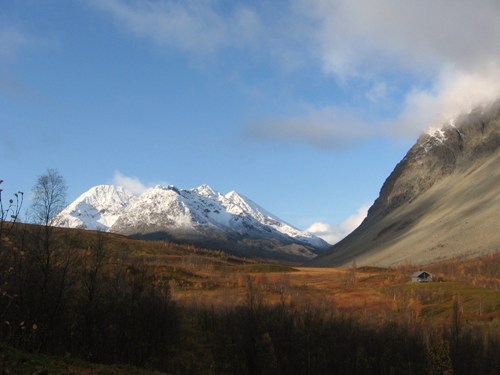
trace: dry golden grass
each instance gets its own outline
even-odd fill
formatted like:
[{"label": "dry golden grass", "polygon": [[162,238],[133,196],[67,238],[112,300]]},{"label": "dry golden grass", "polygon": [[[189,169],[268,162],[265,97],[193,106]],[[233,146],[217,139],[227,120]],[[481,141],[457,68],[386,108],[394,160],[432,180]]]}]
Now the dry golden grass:
[{"label": "dry golden grass", "polygon": [[[195,272],[191,282],[178,285],[172,281],[173,297],[180,306],[191,307],[225,308],[231,306],[247,304],[250,292],[257,303],[266,304],[288,303],[292,308],[301,309],[317,308],[323,311],[352,316],[375,323],[382,323],[386,321],[402,321],[410,323],[420,321],[439,325],[446,324],[450,319],[452,312],[452,301],[456,295],[460,296],[461,312],[464,321],[474,324],[482,324],[500,331],[500,294],[497,288],[485,288],[469,283],[457,280],[424,284],[414,284],[410,282],[411,268],[398,270],[386,269],[348,269],[295,267],[293,272],[275,272],[253,273],[242,272],[241,268],[230,266],[209,271]],[[439,265],[434,265],[435,270],[439,270]],[[472,264],[474,260],[464,261]]]},{"label": "dry golden grass", "polygon": [[212,251],[185,245],[161,242],[133,240],[123,236],[95,232],[60,229],[61,242],[70,240],[72,247],[85,251],[99,236],[103,236],[109,262],[130,264],[135,267],[147,267],[160,281],[170,284],[173,298],[179,306],[188,308],[195,307],[224,308],[248,303],[250,294],[256,303],[265,304],[287,303],[298,309],[311,307],[342,314],[353,315],[376,322],[418,319],[441,324],[450,318],[452,311],[452,301],[455,295],[461,295],[464,320],[490,325],[500,330],[500,253],[469,259],[454,259],[426,266],[429,271],[446,282],[440,282],[415,285],[410,282],[410,276],[416,269],[407,263],[395,269],[370,267],[348,268],[325,268],[293,267],[274,263],[270,264],[231,256],[221,251]]}]

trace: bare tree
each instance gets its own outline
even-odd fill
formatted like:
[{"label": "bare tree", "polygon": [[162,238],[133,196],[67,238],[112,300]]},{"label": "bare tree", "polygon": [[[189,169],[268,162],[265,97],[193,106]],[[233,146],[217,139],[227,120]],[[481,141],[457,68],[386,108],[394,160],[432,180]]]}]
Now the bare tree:
[{"label": "bare tree", "polygon": [[45,174],[39,176],[32,190],[32,199],[31,214],[34,222],[40,225],[36,238],[33,254],[39,267],[40,274],[39,309],[40,325],[43,330],[44,326],[47,332],[53,327],[56,315],[61,311],[60,306],[65,292],[68,272],[72,259],[72,252],[60,248],[61,244],[53,239],[53,227],[57,224],[54,220],[57,214],[65,207],[67,186],[61,174],[56,169],[48,169]]},{"label": "bare tree", "polygon": [[58,213],[64,209],[66,204],[66,197],[67,187],[64,179],[60,173],[55,169],[48,169],[46,173],[38,177],[37,181],[32,190],[33,198],[32,209],[32,213],[35,223],[47,226],[51,226],[55,224],[54,219]]},{"label": "bare tree", "polygon": [[[14,194],[15,199],[9,199],[8,204],[4,205],[2,198],[3,189],[0,187],[0,241],[3,234],[4,224],[10,220],[10,224],[7,230],[7,236],[13,227],[13,226],[18,219],[20,211],[22,206],[23,200],[23,192],[19,191]],[[4,180],[0,180],[0,184],[2,184]]]}]

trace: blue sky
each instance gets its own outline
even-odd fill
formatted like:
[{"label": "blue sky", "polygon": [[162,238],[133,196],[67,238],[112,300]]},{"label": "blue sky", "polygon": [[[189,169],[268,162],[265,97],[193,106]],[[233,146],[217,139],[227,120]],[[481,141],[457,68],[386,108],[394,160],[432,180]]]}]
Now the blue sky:
[{"label": "blue sky", "polygon": [[313,230],[333,243],[359,224],[384,181],[422,131],[447,122],[457,114],[499,96],[500,66],[500,4],[497,0],[451,1],[350,0],[282,0],[278,1],[174,0],[0,0],[0,175],[6,195],[18,190],[29,192],[37,177],[49,168],[57,168],[68,184],[68,202],[97,184],[118,183],[138,192],[157,183],[173,184],[181,188],[193,188],[206,182],[221,193],[237,190],[296,227]]}]

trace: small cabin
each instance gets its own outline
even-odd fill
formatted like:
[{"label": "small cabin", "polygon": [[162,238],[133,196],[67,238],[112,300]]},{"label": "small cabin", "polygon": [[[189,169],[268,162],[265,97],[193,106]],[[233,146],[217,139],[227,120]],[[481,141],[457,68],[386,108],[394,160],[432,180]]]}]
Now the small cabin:
[{"label": "small cabin", "polygon": [[420,271],[414,273],[411,278],[412,282],[428,282],[432,281],[432,276],[429,272],[420,270]]}]

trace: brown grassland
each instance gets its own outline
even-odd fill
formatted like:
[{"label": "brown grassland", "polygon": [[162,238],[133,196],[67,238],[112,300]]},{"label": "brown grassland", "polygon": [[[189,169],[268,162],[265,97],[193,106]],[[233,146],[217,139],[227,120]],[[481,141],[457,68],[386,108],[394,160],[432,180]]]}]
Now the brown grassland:
[{"label": "brown grassland", "polygon": [[[54,297],[41,287],[40,292],[50,303],[33,297],[33,304],[40,307],[39,317],[33,314],[33,307],[15,310],[23,285],[13,285],[13,280],[36,286],[39,281],[30,279],[40,267],[36,257],[28,267],[29,251],[44,253],[37,238],[38,227],[18,224],[12,232],[1,240],[1,258],[5,265],[0,294],[0,343],[0,373],[69,373],[90,373],[137,373],[157,369],[171,373],[231,373],[239,364],[232,363],[224,349],[242,366],[241,373],[267,373],[256,361],[266,357],[275,373],[287,373],[294,363],[290,357],[284,363],[279,351],[281,339],[272,323],[266,328],[254,321],[275,314],[297,330],[310,319],[312,327],[324,327],[325,332],[332,328],[325,323],[331,319],[372,332],[384,332],[395,325],[413,336],[424,328],[430,333],[421,340],[427,343],[427,363],[422,371],[378,363],[367,353],[369,346],[355,349],[353,364],[345,364],[340,373],[442,373],[459,367],[451,357],[453,337],[469,328],[494,338],[497,346],[500,333],[500,252],[471,259],[454,259],[428,265],[424,268],[433,274],[435,282],[415,284],[410,282],[410,276],[416,269],[410,263],[393,268],[355,267],[342,269],[305,267],[297,264],[280,264],[236,257],[220,251],[206,250],[187,245],[137,240],[118,235],[87,231],[51,228],[50,267],[41,269],[40,276],[49,275],[55,288],[61,288]],[[116,342],[135,340],[146,349],[135,357],[114,352],[99,357],[91,347],[98,341],[113,337],[114,331],[107,332],[115,321],[104,322],[115,308],[109,302],[118,295],[123,296],[119,301],[123,310],[132,310],[152,321],[158,317],[150,311],[164,311],[177,326],[161,326],[173,341],[158,339],[154,344],[138,342],[138,338],[162,331],[143,322],[131,336],[116,336]],[[256,352],[240,358],[235,348],[233,352],[226,348],[246,344],[235,327],[241,319],[258,325],[259,336],[248,338]],[[449,332],[448,343],[433,345],[433,331]],[[305,365],[310,373],[328,373],[318,359]],[[55,328],[47,328],[47,340],[42,340],[43,324],[65,327],[59,338],[51,335]],[[118,371],[95,363],[129,363],[144,369],[120,367]],[[169,361],[145,355],[158,347],[164,347]],[[488,358],[487,373],[494,373],[499,366]],[[125,325],[138,318],[119,315]],[[67,362],[75,356],[91,362]],[[166,303],[157,305],[157,295],[164,296]],[[44,356],[40,353],[54,354],[59,357]],[[288,316],[302,317],[297,322]],[[304,358],[310,358],[310,352],[304,352]],[[132,350],[124,344],[122,351]],[[434,355],[443,348],[445,354]],[[78,311],[85,311],[80,320]],[[96,333],[88,338],[88,331]]]},{"label": "brown grassland", "polygon": [[[113,239],[110,244],[111,253],[118,258],[125,256],[127,262],[148,268],[156,275],[169,282],[174,300],[182,307],[199,306],[218,309],[247,304],[250,287],[261,305],[271,305],[285,302],[294,307],[312,306],[377,322],[392,320],[422,321],[428,324],[447,324],[452,314],[454,297],[459,299],[461,316],[467,324],[483,325],[500,332],[500,252],[469,259],[457,258],[418,267],[406,264],[393,268],[363,267],[357,268],[355,264],[348,268],[316,268],[300,265],[272,263],[232,256],[220,251],[205,250],[191,246],[168,243],[131,240],[112,234]],[[423,268],[432,273],[435,282],[423,283],[411,283],[411,274]]]}]

